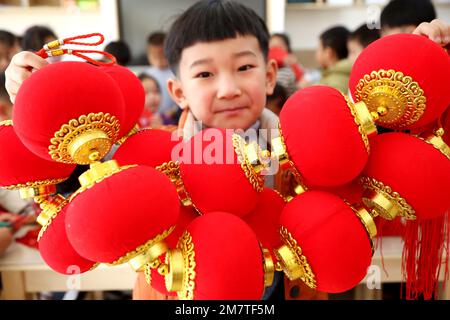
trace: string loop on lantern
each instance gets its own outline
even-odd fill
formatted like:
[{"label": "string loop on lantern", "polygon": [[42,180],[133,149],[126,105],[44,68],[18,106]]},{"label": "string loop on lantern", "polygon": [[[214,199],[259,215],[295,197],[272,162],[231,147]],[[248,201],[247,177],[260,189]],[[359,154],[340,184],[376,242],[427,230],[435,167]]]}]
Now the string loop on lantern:
[{"label": "string loop on lantern", "polygon": [[[93,33],[89,34],[83,35],[62,39],[59,39],[46,44],[42,47],[44,48],[35,53],[45,59],[49,57],[60,56],[66,54],[73,55],[85,60],[95,65],[102,66],[112,65],[116,63],[116,58],[112,55],[104,51],[92,50],[87,50],[68,48],[64,48],[61,46],[69,44],[73,45],[90,46],[96,46],[102,44],[104,41],[104,36],[99,33]],[[108,58],[109,61],[106,62],[93,59],[86,55],[86,53],[93,53],[100,54]],[[85,42],[75,41],[73,40],[90,38],[92,37],[99,37],[99,40],[94,42]]]}]

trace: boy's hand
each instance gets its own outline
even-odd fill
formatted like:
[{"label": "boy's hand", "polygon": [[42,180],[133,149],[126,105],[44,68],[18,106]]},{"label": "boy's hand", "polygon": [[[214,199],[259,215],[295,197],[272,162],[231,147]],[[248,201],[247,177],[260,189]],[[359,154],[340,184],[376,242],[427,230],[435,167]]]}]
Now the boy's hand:
[{"label": "boy's hand", "polygon": [[33,69],[38,70],[49,63],[44,59],[31,52],[26,51],[22,51],[13,56],[12,60],[8,67],[5,71],[6,80],[5,85],[7,91],[10,97],[10,101],[14,103],[15,99],[20,87],[24,80],[28,78],[31,74]]},{"label": "boy's hand", "polygon": [[450,42],[450,25],[446,25],[442,20],[435,19],[429,23],[425,22],[421,23],[414,31],[413,34],[421,35],[425,35],[431,40],[443,46],[447,46]]}]

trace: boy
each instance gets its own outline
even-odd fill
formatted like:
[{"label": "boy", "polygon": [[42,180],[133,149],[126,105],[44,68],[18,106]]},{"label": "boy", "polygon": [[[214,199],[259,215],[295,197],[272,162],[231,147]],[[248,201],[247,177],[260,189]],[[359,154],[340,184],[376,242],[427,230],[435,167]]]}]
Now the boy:
[{"label": "boy", "polygon": [[349,32],[345,27],[337,26],[327,30],[320,35],[320,41],[316,56],[317,61],[322,69],[322,76],[320,82],[320,84],[333,87],[346,94],[348,90],[348,83],[351,70],[351,63],[346,59],[348,55],[347,42]]},{"label": "boy", "polygon": [[380,19],[381,27],[381,36],[400,33],[412,33],[421,22],[430,22],[436,18],[435,8],[430,0],[391,0],[384,8],[381,13]]},{"label": "boy", "polygon": [[161,90],[162,97],[159,111],[169,120],[164,124],[173,124],[177,120],[176,116],[178,109],[168,92],[166,84],[169,79],[173,78],[173,74],[169,67],[167,59],[164,53],[164,49],[165,33],[159,32],[151,33],[147,40],[147,58],[151,67],[146,70],[145,72],[157,80]]},{"label": "boy", "polygon": [[[184,111],[184,117],[180,124],[183,129],[185,138],[192,136],[199,125],[195,120],[201,120],[204,127],[243,129],[255,128],[268,129],[276,128],[278,122],[276,116],[265,108],[266,96],[272,94],[276,78],[276,61],[267,61],[268,43],[268,33],[264,22],[251,10],[235,2],[201,1],[192,6],[176,20],[168,36],[165,47],[170,66],[177,78],[168,81],[169,93]],[[22,81],[31,74],[26,67],[40,68],[47,63],[31,53],[21,53],[15,56],[7,72],[7,87],[12,100],[14,99]],[[159,299],[164,298],[146,284],[144,276],[140,274],[134,292],[134,298],[148,298]],[[286,291],[290,297],[295,298],[305,293],[309,295],[306,285],[299,291],[300,280],[296,285],[289,284]],[[430,29],[437,31],[434,24]]]},{"label": "boy", "polygon": [[380,33],[378,29],[369,29],[366,24],[363,24],[354,31],[349,35],[347,43],[348,53],[348,58],[352,65],[353,65],[360,53],[371,43],[375,41],[380,38]]}]

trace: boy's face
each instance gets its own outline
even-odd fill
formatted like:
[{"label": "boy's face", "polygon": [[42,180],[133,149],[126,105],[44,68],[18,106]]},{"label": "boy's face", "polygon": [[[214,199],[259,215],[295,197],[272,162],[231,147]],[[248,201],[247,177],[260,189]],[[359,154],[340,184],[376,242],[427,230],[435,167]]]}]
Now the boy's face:
[{"label": "boy's face", "polygon": [[266,101],[266,95],[272,94],[276,81],[276,64],[274,60],[266,62],[255,36],[239,36],[238,37],[224,40],[209,42],[199,42],[183,50],[179,65],[179,70],[177,78],[168,81],[169,91],[174,99],[181,108],[189,108],[197,120],[201,121],[208,127],[236,129],[247,129],[255,123],[263,111]]},{"label": "boy's face", "polygon": [[347,44],[348,52],[348,59],[353,63],[354,63],[359,55],[364,49],[364,48],[358,41],[354,40],[348,40]]},{"label": "boy's face", "polygon": [[165,58],[164,50],[163,46],[152,45],[148,45],[147,48],[147,58],[149,62],[152,66],[154,66],[159,69],[164,69],[168,67],[168,62],[166,56]]}]

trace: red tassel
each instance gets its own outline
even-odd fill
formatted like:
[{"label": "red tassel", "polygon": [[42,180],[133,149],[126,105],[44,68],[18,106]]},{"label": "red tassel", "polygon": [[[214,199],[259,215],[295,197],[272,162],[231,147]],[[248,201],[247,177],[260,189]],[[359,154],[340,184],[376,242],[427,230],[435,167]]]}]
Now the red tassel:
[{"label": "red tassel", "polygon": [[[404,244],[402,260],[402,272],[406,282],[406,299],[410,300],[422,298],[426,300],[434,299],[438,298],[438,284],[442,266],[444,266],[444,287],[448,277],[449,271],[448,267],[449,253],[449,237],[448,212],[445,215],[434,219],[407,221],[404,236]],[[401,293],[403,295],[403,287]]]}]

